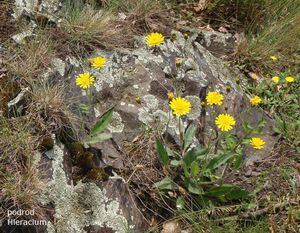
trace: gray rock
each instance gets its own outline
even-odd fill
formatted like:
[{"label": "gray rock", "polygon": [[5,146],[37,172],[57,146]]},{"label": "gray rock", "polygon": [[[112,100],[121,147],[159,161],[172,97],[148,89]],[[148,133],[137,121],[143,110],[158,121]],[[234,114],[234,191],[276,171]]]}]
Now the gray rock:
[{"label": "gray rock", "polygon": [[22,88],[21,91],[15,98],[8,102],[8,111],[10,116],[19,116],[23,114],[23,111],[25,106],[28,101],[29,95],[30,97],[29,87],[25,88]]},{"label": "gray rock", "polygon": [[[143,131],[141,125],[163,133],[166,129],[165,125],[169,121],[168,131],[178,142],[178,122],[170,113],[167,97],[167,93],[177,87],[177,92],[188,99],[193,103],[192,111],[183,122],[184,126],[189,121],[201,122],[197,137],[200,143],[207,143],[207,134],[214,135],[214,120],[217,113],[228,113],[234,116],[236,120],[236,124],[232,133],[238,136],[243,135],[242,123],[246,121],[255,126],[260,119],[264,119],[266,123],[265,130],[261,136],[266,142],[265,149],[257,151],[247,147],[246,152],[247,164],[251,164],[256,160],[268,155],[277,139],[273,137],[272,126],[273,122],[261,109],[251,107],[249,103],[249,97],[245,95],[242,87],[234,81],[240,79],[242,86],[246,85],[247,78],[237,70],[229,67],[226,63],[214,56],[198,42],[200,34],[195,32],[186,40],[181,33],[175,31],[176,37],[175,41],[166,40],[155,53],[141,41],[137,41],[137,48],[132,51],[123,49],[118,51],[98,51],[94,53],[107,57],[108,62],[105,68],[99,71],[95,71],[89,67],[83,66],[83,72],[92,72],[96,79],[95,87],[93,93],[96,104],[94,108],[98,116],[112,106],[118,114],[118,119],[110,129],[115,129],[114,138],[120,149],[125,141],[129,141]],[[221,91],[225,97],[224,104],[218,109],[208,106],[201,108],[199,103],[204,100],[208,91]],[[71,73],[68,80],[71,92],[80,95],[81,90],[75,86],[74,80],[77,73]],[[182,64],[178,69],[175,65],[176,56],[183,58]],[[135,97],[140,97],[141,103],[135,101]],[[227,91],[228,86],[231,90]]]},{"label": "gray rock", "polygon": [[[140,231],[145,228],[145,222],[142,215],[139,211],[136,206],[135,200],[132,196],[125,183],[120,179],[112,179],[99,185],[89,182],[84,183],[80,182],[74,185],[70,177],[71,168],[68,162],[69,158],[68,152],[61,143],[56,143],[51,153],[51,161],[45,157],[42,159],[43,163],[42,169],[50,170],[51,172],[42,170],[42,174],[49,174],[48,181],[46,184],[46,188],[40,198],[40,202],[44,205],[54,205],[54,213],[55,223],[49,221],[47,228],[47,232],[63,233],[68,232],[81,233],[93,226],[99,228],[99,232],[110,232],[102,230],[108,229],[114,233],[125,233],[129,229]],[[45,166],[46,162],[49,165]]]},{"label": "gray rock", "polygon": [[233,35],[229,33],[222,33],[215,31],[206,31],[202,30],[199,34],[198,38],[196,40],[205,48],[215,56],[221,58],[221,57],[225,57],[233,53],[236,45],[235,39]]},{"label": "gray rock", "polygon": [[45,20],[49,20],[53,22],[57,22],[59,18],[55,14],[58,12],[62,5],[62,0],[14,0],[14,3],[15,2],[12,16],[16,19],[18,19],[24,16],[28,16],[33,19],[36,20],[43,20],[43,17]]},{"label": "gray rock", "polygon": [[[180,32],[174,32],[177,36],[176,41],[166,40],[157,51],[153,51],[146,46],[141,37],[136,43],[136,48],[131,51],[123,49],[115,51],[97,51],[89,57],[97,55],[105,56],[108,61],[104,69],[97,71],[86,65],[80,63],[74,58],[66,58],[64,66],[60,60],[60,67],[65,67],[64,79],[67,95],[73,101],[71,106],[76,113],[80,104],[86,103],[92,104],[91,113],[84,120],[86,127],[90,128],[104,112],[114,106],[114,112],[113,120],[108,129],[113,135],[113,140],[94,146],[101,151],[102,160],[109,165],[121,169],[125,163],[123,149],[124,143],[131,141],[147,129],[161,133],[168,133],[177,144],[179,140],[178,120],[171,114],[167,96],[167,92],[176,92],[193,103],[191,114],[181,120],[184,126],[193,121],[198,126],[197,135],[193,142],[194,145],[208,142],[208,135],[215,136],[215,125],[214,120],[217,114],[226,112],[234,116],[237,124],[231,132],[239,137],[243,134],[242,124],[245,120],[254,125],[262,118],[266,121],[266,128],[261,136],[267,143],[263,150],[255,150],[246,146],[246,166],[268,155],[271,151],[277,139],[272,136],[272,126],[273,122],[261,109],[251,107],[249,103],[249,97],[245,95],[242,87],[246,84],[246,78],[238,71],[214,56],[198,42],[199,33],[195,32],[186,40]],[[134,225],[136,229],[140,229],[144,222],[126,186],[121,179],[116,179],[97,185],[93,183],[79,183],[74,186],[68,176],[67,165],[63,165],[64,161],[63,149],[56,144],[57,158],[52,156],[53,177],[45,191],[43,203],[55,203],[55,216],[58,220],[56,224],[48,228],[50,233],[52,228],[59,232],[83,232],[88,229],[94,232],[105,230],[109,231],[124,232],[120,225],[129,227]],[[83,72],[89,72],[96,78],[95,87],[91,89],[93,100],[89,102],[87,97],[88,93],[75,85],[75,79],[78,74]],[[224,104],[218,108],[207,106],[201,107],[200,103],[204,100],[208,91],[221,91],[225,97]],[[182,58],[183,62],[179,67],[175,65],[176,56]],[[240,86],[234,81],[238,78],[242,81]],[[113,196],[112,200],[108,198],[108,192]],[[53,68],[53,72],[57,74],[57,70]],[[135,101],[137,96],[141,101]],[[63,80],[57,80],[59,84]],[[229,85],[231,90],[227,92]]]}]

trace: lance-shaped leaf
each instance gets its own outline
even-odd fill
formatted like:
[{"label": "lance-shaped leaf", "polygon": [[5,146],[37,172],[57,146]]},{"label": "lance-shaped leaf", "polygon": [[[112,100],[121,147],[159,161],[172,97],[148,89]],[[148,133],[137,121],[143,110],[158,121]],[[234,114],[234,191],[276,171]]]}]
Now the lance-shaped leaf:
[{"label": "lance-shaped leaf", "polygon": [[159,139],[156,139],[156,143],[158,155],[160,162],[165,166],[167,165],[169,161],[169,157],[166,149],[162,143],[161,143]]},{"label": "lance-shaped leaf", "polygon": [[184,137],[184,149],[187,149],[191,144],[195,135],[196,131],[197,128],[196,128],[194,124],[190,124],[186,130]]},{"label": "lance-shaped leaf", "polygon": [[165,177],[164,179],[158,182],[154,183],[154,187],[159,189],[162,190],[174,190],[176,187],[176,183],[169,177]]},{"label": "lance-shaped leaf", "polygon": [[206,196],[219,198],[222,199],[229,199],[229,200],[233,199],[237,199],[248,196],[250,193],[246,191],[241,189],[240,187],[232,185],[224,184],[224,185],[216,187],[213,187],[207,191],[204,195]]},{"label": "lance-shaped leaf", "polygon": [[102,134],[98,134],[92,137],[90,137],[83,142],[86,144],[91,144],[89,145],[102,142],[107,140],[113,137],[112,136],[110,133],[100,133]]},{"label": "lance-shaped leaf", "polygon": [[112,119],[113,114],[113,110],[111,107],[111,109],[104,113],[96,123],[91,130],[91,132],[90,134],[92,137],[104,131],[110,123]]}]

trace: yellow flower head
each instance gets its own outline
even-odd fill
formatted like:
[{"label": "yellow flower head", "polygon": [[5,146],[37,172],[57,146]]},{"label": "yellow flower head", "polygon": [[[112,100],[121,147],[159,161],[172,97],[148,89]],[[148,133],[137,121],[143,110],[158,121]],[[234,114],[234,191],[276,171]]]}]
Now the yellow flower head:
[{"label": "yellow flower head", "polygon": [[183,34],[184,38],[187,39],[189,38],[189,34],[186,32],[184,33]]},{"label": "yellow flower head", "polygon": [[168,92],[167,95],[169,101],[172,101],[174,98],[174,93],[172,92]]},{"label": "yellow flower head", "polygon": [[258,96],[254,96],[254,97],[250,99],[250,104],[253,106],[257,106],[260,102],[261,104],[262,99]]},{"label": "yellow flower head", "polygon": [[260,138],[256,137],[252,137],[250,141],[250,143],[253,147],[255,149],[263,149],[264,147],[265,141]]},{"label": "yellow flower head", "polygon": [[174,114],[178,116],[180,116],[188,114],[191,110],[191,103],[187,100],[183,98],[179,97],[175,98],[169,103],[169,105],[173,111]]},{"label": "yellow flower head", "polygon": [[277,61],[279,59],[275,56],[271,56],[270,58],[274,61]]},{"label": "yellow flower head", "polygon": [[235,124],[236,123],[234,118],[231,115],[227,114],[220,114],[215,120],[215,122],[217,126],[220,130],[225,132],[231,130]]},{"label": "yellow flower head", "polygon": [[98,69],[102,68],[104,67],[106,63],[106,59],[103,57],[93,57],[95,58],[91,58],[89,61],[92,67]]},{"label": "yellow flower head", "polygon": [[176,58],[175,62],[176,66],[180,66],[182,64],[183,60],[183,58],[177,57]]},{"label": "yellow flower head", "polygon": [[209,92],[206,97],[206,100],[208,105],[212,105],[216,104],[217,105],[221,105],[223,102],[224,96],[218,92]]},{"label": "yellow flower head", "polygon": [[135,96],[135,100],[139,105],[141,102],[141,98],[137,96],[136,98]]},{"label": "yellow flower head", "polygon": [[296,81],[295,80],[293,77],[289,76],[285,78],[286,82],[290,82],[289,83]]},{"label": "yellow flower head", "polygon": [[272,81],[277,84],[278,83],[279,83],[280,78],[278,76],[274,76],[273,78],[272,76]]},{"label": "yellow flower head", "polygon": [[250,77],[254,80],[258,80],[258,75],[254,73],[250,73]]},{"label": "yellow flower head", "polygon": [[162,34],[156,32],[149,34],[146,38],[146,42],[149,47],[150,45],[150,47],[159,45],[164,42],[164,36]]},{"label": "yellow flower head", "polygon": [[76,85],[80,87],[81,88],[85,89],[90,88],[93,83],[94,83],[95,79],[94,77],[89,74],[91,73],[82,73],[84,74],[79,74],[76,78]]}]

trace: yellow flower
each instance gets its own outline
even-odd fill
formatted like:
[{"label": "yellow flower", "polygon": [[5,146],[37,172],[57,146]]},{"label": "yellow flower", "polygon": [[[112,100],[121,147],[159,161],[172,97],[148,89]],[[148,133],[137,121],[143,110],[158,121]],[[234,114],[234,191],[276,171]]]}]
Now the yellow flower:
[{"label": "yellow flower", "polygon": [[295,81],[295,79],[293,77],[289,76],[285,78],[286,81],[290,83]]},{"label": "yellow flower", "polygon": [[270,56],[270,57],[273,61],[277,61],[279,59],[275,56]]},{"label": "yellow flower", "polygon": [[135,101],[139,104],[141,103],[141,98],[139,97],[135,97]]},{"label": "yellow flower", "polygon": [[223,102],[224,96],[218,92],[209,92],[206,97],[207,104],[210,105],[216,104],[217,105],[221,105]]},{"label": "yellow flower", "polygon": [[82,73],[84,74],[79,74],[76,78],[76,85],[80,87],[81,88],[85,89],[90,88],[93,83],[94,83],[95,79],[94,77],[89,74],[91,73]]},{"label": "yellow flower", "polygon": [[274,76],[272,79],[273,82],[277,84],[278,83],[279,83],[280,78],[278,76]]},{"label": "yellow flower", "polygon": [[253,147],[255,149],[263,149],[264,147],[265,142],[260,138],[256,137],[252,137],[250,141],[250,143]]},{"label": "yellow flower", "polygon": [[183,58],[177,57],[176,58],[175,62],[176,66],[180,66],[182,64],[183,60]]},{"label": "yellow flower", "polygon": [[95,58],[91,58],[89,61],[92,67],[98,69],[102,68],[104,67],[106,63],[106,59],[103,57],[93,57]]},{"label": "yellow flower", "polygon": [[188,114],[191,110],[191,103],[187,100],[183,98],[179,97],[177,97],[172,100],[169,105],[173,111],[174,114],[178,116],[180,116]]},{"label": "yellow flower", "polygon": [[250,77],[254,80],[258,80],[258,78],[257,74],[253,73],[250,73]]},{"label": "yellow flower", "polygon": [[174,98],[174,93],[172,92],[168,92],[167,95],[169,101],[172,101]]},{"label": "yellow flower", "polygon": [[221,131],[226,131],[224,132],[231,130],[235,124],[236,123],[234,118],[231,115],[227,114],[220,114],[215,120],[215,122],[217,126]]},{"label": "yellow flower", "polygon": [[162,34],[156,32],[149,34],[146,38],[146,42],[149,47],[150,45],[150,47],[159,45],[164,42],[164,36]]},{"label": "yellow flower", "polygon": [[189,34],[186,32],[184,33],[183,34],[184,38],[187,39],[189,38]]},{"label": "yellow flower", "polygon": [[262,99],[258,96],[254,96],[254,97],[250,99],[250,104],[253,106],[257,106],[260,102],[261,104]]}]

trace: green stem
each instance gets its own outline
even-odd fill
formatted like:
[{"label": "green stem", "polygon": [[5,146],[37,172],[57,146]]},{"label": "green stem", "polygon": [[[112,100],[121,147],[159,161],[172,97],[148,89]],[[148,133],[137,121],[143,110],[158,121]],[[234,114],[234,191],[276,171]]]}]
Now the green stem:
[{"label": "green stem", "polygon": [[182,151],[183,149],[183,136],[181,124],[181,120],[180,115],[178,118],[179,122],[178,120],[179,127],[179,131],[180,143],[180,147]]}]

